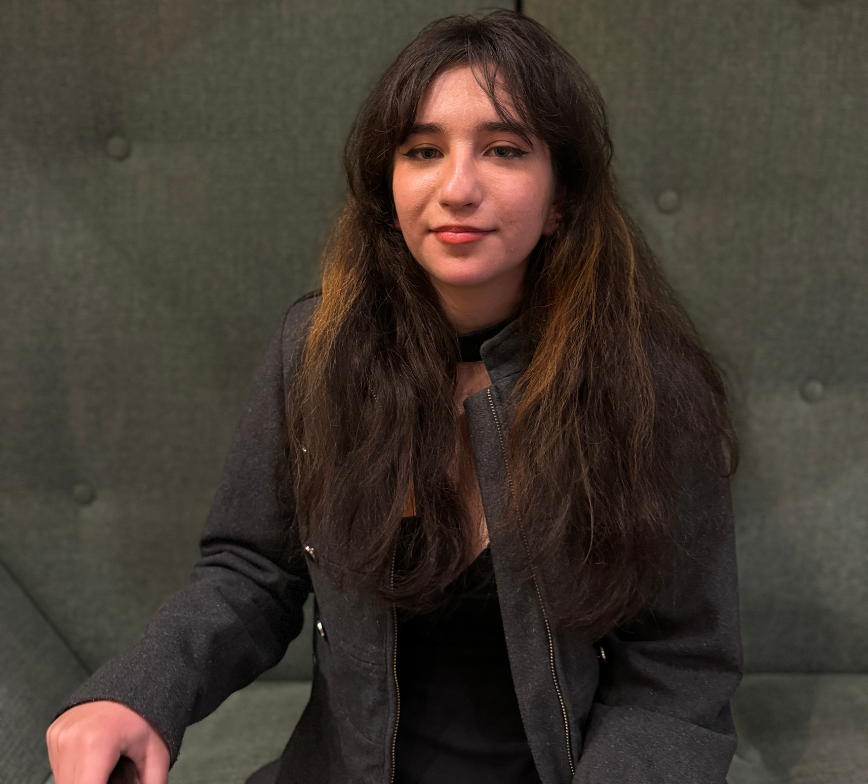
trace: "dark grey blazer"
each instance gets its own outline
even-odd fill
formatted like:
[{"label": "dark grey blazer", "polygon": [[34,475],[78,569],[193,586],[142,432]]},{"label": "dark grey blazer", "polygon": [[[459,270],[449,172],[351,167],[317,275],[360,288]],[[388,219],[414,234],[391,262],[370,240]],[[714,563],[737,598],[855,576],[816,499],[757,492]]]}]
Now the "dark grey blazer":
[{"label": "dark grey blazer", "polygon": [[[400,704],[394,665],[396,624],[392,608],[365,595],[338,592],[325,578],[317,557],[289,538],[290,520],[277,499],[275,463],[285,419],[284,402],[290,371],[319,298],[314,292],[293,303],[273,335],[230,450],[219,488],[201,538],[201,555],[187,588],[170,598],[152,620],[143,639],[125,654],[103,666],[75,692],[66,708],[89,700],[110,699],[126,704],[161,729],[175,762],[186,726],[207,716],[228,696],[277,663],[303,626],[302,604],[312,589],[324,635],[315,634],[312,697],[279,762],[261,777],[289,784],[390,784]],[[728,703],[740,679],[742,666],[732,512],[727,481],[693,467],[679,494],[680,541],[675,576],[657,598],[651,619],[611,633],[600,642],[606,660],[592,640],[556,628],[545,613],[553,573],[544,571],[531,581],[519,580],[505,565],[523,552],[516,532],[493,536],[491,549],[514,683],[531,750],[543,784],[723,784],[737,742]],[[519,317],[480,349],[492,384],[464,401],[486,518],[491,525],[500,518],[505,500],[504,439],[510,416],[504,402],[530,357]]]}]

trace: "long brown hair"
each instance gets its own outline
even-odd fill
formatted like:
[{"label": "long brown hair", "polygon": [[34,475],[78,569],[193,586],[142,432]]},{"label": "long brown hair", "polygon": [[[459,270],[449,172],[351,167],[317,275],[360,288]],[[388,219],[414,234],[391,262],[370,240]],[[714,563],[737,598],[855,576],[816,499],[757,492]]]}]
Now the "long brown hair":
[{"label": "long brown hair", "polygon": [[[602,98],[587,74],[539,23],[512,12],[496,11],[485,16],[452,16],[428,25],[387,70],[360,111],[344,150],[349,194],[323,255],[322,292],[288,396],[287,482],[303,541],[314,546],[334,579],[344,587],[370,592],[414,612],[431,606],[468,563],[476,532],[448,473],[458,442],[454,398],[458,340],[429,280],[395,227],[391,183],[393,154],[409,133],[423,89],[448,68],[469,64],[503,120],[549,145],[557,181],[565,193],[562,224],[556,235],[541,238],[530,259],[520,317],[532,348],[530,363],[515,387],[508,445],[514,499],[501,525],[522,525],[528,549],[527,573],[543,568],[558,552],[568,554],[571,578],[553,594],[553,613],[596,637],[642,612],[672,565],[679,454],[721,473],[735,466],[736,446],[720,374],[661,276],[651,250],[619,200],[611,168],[612,150]],[[413,556],[395,577],[392,558],[403,535]],[[401,520],[408,488],[412,479],[417,516]],[[502,82],[515,108],[507,111],[494,90]]]}]

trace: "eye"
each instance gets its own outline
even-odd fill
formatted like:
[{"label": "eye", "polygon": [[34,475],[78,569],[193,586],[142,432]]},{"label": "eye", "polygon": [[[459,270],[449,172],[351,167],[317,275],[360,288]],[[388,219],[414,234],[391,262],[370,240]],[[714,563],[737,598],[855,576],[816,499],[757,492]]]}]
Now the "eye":
[{"label": "eye", "polygon": [[421,148],[416,148],[404,153],[405,157],[412,159],[423,160],[432,160],[437,156],[438,152],[435,148],[427,147],[419,147]]},{"label": "eye", "polygon": [[491,148],[491,151],[494,157],[503,158],[507,158],[511,157],[520,158],[527,154],[526,152],[514,147],[503,145],[499,145]]}]

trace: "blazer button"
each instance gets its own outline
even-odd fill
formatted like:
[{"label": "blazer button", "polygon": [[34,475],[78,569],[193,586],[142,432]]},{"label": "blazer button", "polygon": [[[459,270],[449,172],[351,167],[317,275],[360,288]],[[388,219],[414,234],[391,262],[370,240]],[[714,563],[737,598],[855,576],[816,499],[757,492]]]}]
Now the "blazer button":
[{"label": "blazer button", "polygon": [[598,645],[598,657],[604,664],[606,661],[606,656],[605,651],[602,645]]},{"label": "blazer button", "polygon": [[326,636],[323,625],[321,621],[317,621],[316,624],[317,631],[324,640],[326,639]]},{"label": "blazer button", "polygon": [[314,548],[308,545],[304,545],[303,549],[313,562],[317,564],[317,559],[315,553]]}]

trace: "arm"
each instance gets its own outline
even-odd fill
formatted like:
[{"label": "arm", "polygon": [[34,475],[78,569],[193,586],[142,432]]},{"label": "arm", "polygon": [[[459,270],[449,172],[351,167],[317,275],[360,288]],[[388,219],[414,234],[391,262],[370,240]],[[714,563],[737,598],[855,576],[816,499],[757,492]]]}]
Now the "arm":
[{"label": "arm", "polygon": [[125,705],[150,722],[166,740],[172,764],[177,757],[186,727],[210,714],[230,693],[242,688],[279,661],[291,640],[299,634],[303,625],[303,605],[311,586],[300,548],[288,540],[292,514],[278,502],[276,469],[285,417],[285,363],[298,347],[304,314],[310,313],[310,303],[298,303],[286,313],[269,343],[231,447],[218,490],[200,541],[201,557],[193,569],[189,585],[166,602],[151,621],[142,640],[122,656],[105,664],[73,694],[64,710],[91,701],[108,700]]},{"label": "arm", "polygon": [[583,784],[723,784],[737,741],[730,711],[730,698],[742,676],[742,653],[739,626],[734,529],[728,481],[695,463],[685,464],[679,484],[679,539],[674,576],[655,600],[650,615],[622,629],[616,629],[601,640],[607,661],[601,664],[600,686],[585,732],[585,743],[574,781]]}]

